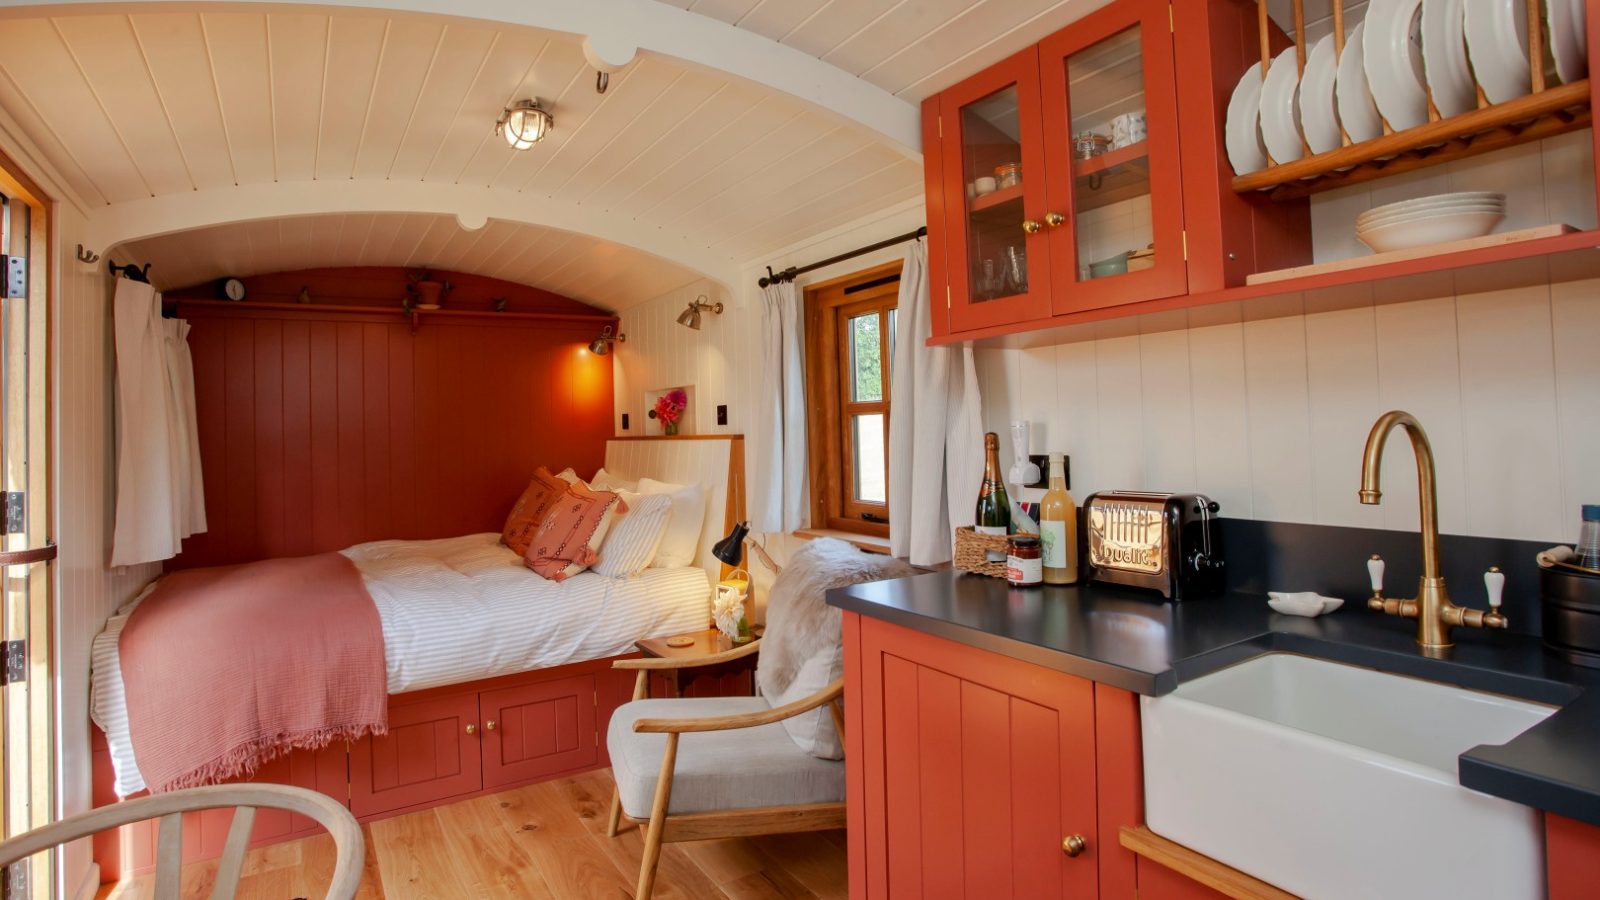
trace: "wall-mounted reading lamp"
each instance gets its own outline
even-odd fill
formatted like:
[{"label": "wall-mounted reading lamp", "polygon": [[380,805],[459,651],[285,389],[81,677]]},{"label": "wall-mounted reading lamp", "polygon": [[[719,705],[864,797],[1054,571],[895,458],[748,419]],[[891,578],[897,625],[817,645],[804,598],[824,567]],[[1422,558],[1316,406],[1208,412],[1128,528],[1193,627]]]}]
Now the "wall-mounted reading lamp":
[{"label": "wall-mounted reading lamp", "polygon": [[693,301],[686,308],[676,319],[677,323],[695,330],[700,330],[702,323],[702,310],[708,310],[719,316],[725,308],[721,302],[710,303],[705,295],[701,295]]},{"label": "wall-mounted reading lamp", "polygon": [[606,325],[599,336],[588,345],[588,349],[596,355],[607,355],[610,351],[612,342],[626,342],[626,335],[621,333],[615,333],[612,326]]}]

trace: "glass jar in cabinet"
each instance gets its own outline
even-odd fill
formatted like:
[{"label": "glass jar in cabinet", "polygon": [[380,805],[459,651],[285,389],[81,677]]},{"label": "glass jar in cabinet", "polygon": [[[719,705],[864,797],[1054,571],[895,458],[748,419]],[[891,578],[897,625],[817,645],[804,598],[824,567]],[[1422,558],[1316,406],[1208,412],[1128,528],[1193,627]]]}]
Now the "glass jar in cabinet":
[{"label": "glass jar in cabinet", "polygon": [[1050,290],[1045,161],[1040,111],[1038,51],[1032,47],[945,91],[940,98],[938,129],[941,153],[946,236],[949,320],[952,331],[959,332],[1049,317]]},{"label": "glass jar in cabinet", "polygon": [[1174,296],[1186,292],[1187,275],[1172,27],[1167,0],[1119,0],[1044,40],[1039,46],[1047,195],[1052,312],[1058,315]]}]

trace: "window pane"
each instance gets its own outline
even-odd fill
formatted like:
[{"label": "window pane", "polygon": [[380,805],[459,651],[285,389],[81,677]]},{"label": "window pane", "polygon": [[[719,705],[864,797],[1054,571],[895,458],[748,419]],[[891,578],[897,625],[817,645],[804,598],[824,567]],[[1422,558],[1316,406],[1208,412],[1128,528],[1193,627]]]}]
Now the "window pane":
[{"label": "window pane", "polygon": [[852,449],[854,461],[855,487],[856,499],[865,502],[886,503],[886,458],[884,444],[884,416],[880,414],[852,415]]},{"label": "window pane", "polygon": [[851,348],[851,376],[853,400],[860,402],[874,402],[882,400],[882,383],[879,314],[875,311],[850,318],[848,324]]}]

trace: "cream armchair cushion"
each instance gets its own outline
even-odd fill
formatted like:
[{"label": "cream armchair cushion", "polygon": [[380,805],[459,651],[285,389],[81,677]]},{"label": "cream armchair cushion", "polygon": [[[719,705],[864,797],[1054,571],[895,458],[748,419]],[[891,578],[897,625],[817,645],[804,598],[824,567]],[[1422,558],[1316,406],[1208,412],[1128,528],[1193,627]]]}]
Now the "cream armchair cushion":
[{"label": "cream armchair cushion", "polygon": [[[676,757],[668,815],[790,805],[843,802],[846,795],[844,762],[820,759],[797,746],[780,722],[756,727],[682,735]],[[646,718],[686,718],[735,715],[768,710],[767,700],[757,697],[638,700],[621,706],[610,720],[607,741],[623,811],[632,818],[643,819],[650,815],[668,735],[633,732],[633,722]]]}]

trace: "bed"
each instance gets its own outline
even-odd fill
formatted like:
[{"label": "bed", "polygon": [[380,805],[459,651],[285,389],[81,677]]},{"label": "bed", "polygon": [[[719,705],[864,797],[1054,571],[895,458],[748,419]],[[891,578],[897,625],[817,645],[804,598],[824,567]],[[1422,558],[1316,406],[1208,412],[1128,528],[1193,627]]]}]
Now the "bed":
[{"label": "bed", "polygon": [[[723,569],[710,550],[737,510],[741,496],[740,441],[726,438],[688,441],[608,441],[606,470],[631,479],[646,475],[667,481],[701,483],[707,487],[707,511],[694,566],[648,569],[636,579],[617,579],[586,572],[558,584],[534,574],[492,533],[425,541],[377,541],[340,551],[354,563],[381,619],[390,707],[410,696],[450,686],[461,686],[628,654],[638,639],[701,629],[707,626],[712,587]],[[125,797],[144,789],[130,737],[117,647],[121,631],[142,595],[114,614],[93,644],[91,716],[106,736],[116,795]]]}]

